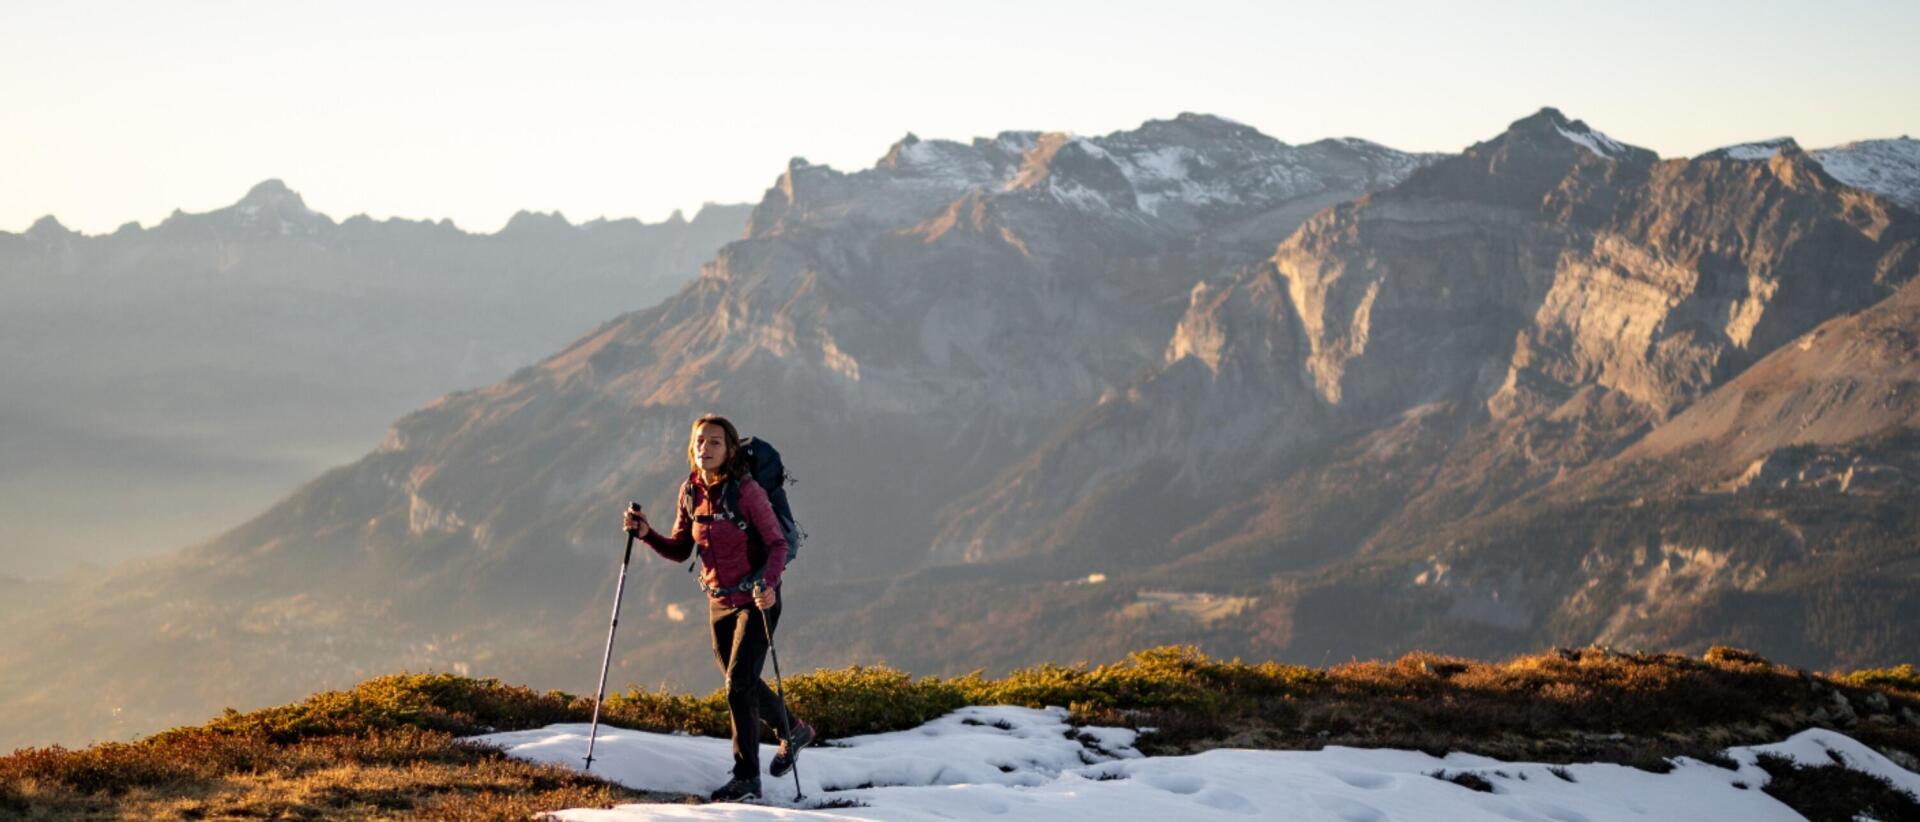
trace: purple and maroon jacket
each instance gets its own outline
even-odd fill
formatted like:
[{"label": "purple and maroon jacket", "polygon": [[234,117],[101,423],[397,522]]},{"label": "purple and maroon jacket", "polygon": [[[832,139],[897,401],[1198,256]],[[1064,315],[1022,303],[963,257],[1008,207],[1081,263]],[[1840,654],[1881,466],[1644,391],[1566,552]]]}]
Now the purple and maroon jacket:
[{"label": "purple and maroon jacket", "polygon": [[[697,548],[702,564],[701,580],[707,589],[732,587],[743,581],[755,568],[755,558],[750,556],[749,535],[720,516],[719,487],[708,488],[693,471],[677,497],[676,514],[670,537],[652,528],[643,539],[657,554],[676,562],[686,561]],[[758,531],[765,550],[765,569],[761,578],[767,588],[778,589],[787,556],[787,542],[763,487],[749,478],[738,483],[738,515]],[[746,606],[752,602],[751,592],[739,592],[712,598],[730,607]]]}]

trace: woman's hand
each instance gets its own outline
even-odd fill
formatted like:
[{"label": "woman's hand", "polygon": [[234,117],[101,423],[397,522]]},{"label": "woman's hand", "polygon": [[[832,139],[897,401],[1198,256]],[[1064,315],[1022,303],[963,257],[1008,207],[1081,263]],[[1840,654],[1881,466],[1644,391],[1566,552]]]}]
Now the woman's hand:
[{"label": "woman's hand", "polygon": [[764,611],[774,606],[778,600],[776,589],[763,586],[756,586],[753,592],[753,600],[756,607]]},{"label": "woman's hand", "polygon": [[643,538],[651,532],[650,526],[644,514],[637,505],[629,507],[624,513],[622,529],[636,538]]}]

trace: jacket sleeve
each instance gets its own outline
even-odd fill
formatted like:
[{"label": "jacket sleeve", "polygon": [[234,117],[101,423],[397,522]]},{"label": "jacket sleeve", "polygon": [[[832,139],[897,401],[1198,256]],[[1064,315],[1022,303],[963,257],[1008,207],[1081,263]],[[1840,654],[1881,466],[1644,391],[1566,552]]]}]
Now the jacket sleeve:
[{"label": "jacket sleeve", "polygon": [[691,556],[694,545],[691,533],[691,518],[683,503],[686,498],[684,483],[676,494],[676,514],[672,529],[671,536],[664,536],[656,529],[652,529],[641,539],[658,554],[665,558],[675,562],[685,561]]},{"label": "jacket sleeve", "polygon": [[787,542],[764,488],[754,482],[743,482],[739,501],[750,526],[757,531],[766,550],[766,561],[762,578],[767,588],[775,588],[779,585],[787,558],[788,548]]}]

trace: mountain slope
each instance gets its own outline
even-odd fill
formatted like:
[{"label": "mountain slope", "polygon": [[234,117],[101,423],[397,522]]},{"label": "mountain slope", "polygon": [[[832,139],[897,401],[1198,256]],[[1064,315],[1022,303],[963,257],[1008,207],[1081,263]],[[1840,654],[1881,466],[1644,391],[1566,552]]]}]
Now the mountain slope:
[{"label": "mountain slope", "polygon": [[[598,650],[573,641],[604,626],[606,552],[619,538],[606,513],[637,497],[651,507],[668,501],[683,470],[684,425],[700,411],[719,408],[780,446],[802,481],[792,492],[811,544],[805,555],[813,580],[884,578],[928,563],[933,509],[990,478],[1010,457],[1046,437],[1061,418],[1156,362],[1195,282],[1253,261],[1315,208],[1393,183],[1428,159],[1349,139],[1292,147],[1220,118],[1188,114],[1099,138],[1013,132],[967,144],[906,138],[872,168],[848,174],[796,159],[750,216],[748,236],[725,247],[696,280],[657,306],[608,321],[543,362],[482,389],[451,394],[398,422],[380,449],[315,481],[251,522],[167,561],[116,570],[84,591],[136,591],[97,611],[57,605],[23,620],[89,639],[85,661],[54,660],[32,648],[0,642],[0,693],[15,694],[7,714],[32,706],[27,735],[78,721],[98,734],[115,706],[155,723],[225,702],[252,704],[295,694],[365,674],[371,665],[489,670],[541,685],[561,685]],[[706,672],[697,629],[698,593],[683,574],[638,572],[628,593],[635,618],[614,677],[687,681]],[[38,711],[71,682],[149,666],[179,675],[170,688],[75,703],[89,718]],[[819,587],[821,602],[858,593]],[[214,682],[186,669],[233,671]]]},{"label": "mountain slope", "polygon": [[[1859,314],[1834,319],[1769,356],[1612,458],[1572,473],[1490,516],[1445,527],[1421,540],[1408,540],[1371,563],[1329,574],[1300,599],[1395,612],[1382,634],[1419,638],[1504,630],[1549,641],[1598,641],[1631,646],[1718,641],[1765,643],[1784,656],[1834,661],[1906,658],[1915,642],[1908,629],[1920,615],[1913,534],[1920,524],[1911,502],[1920,473],[1915,324],[1920,318],[1920,285],[1911,282],[1889,299]],[[1350,639],[1364,650],[1380,640]]]},{"label": "mountain slope", "polygon": [[[1347,552],[1362,548],[1371,528],[1422,530],[1443,519],[1486,511],[1563,471],[1606,456],[1766,352],[1825,318],[1872,304],[1920,268],[1913,216],[1830,179],[1798,151],[1762,163],[1709,157],[1661,162],[1549,110],[1518,122],[1503,135],[1420,171],[1396,188],[1320,213],[1283,244],[1266,264],[1195,292],[1159,372],[1085,413],[1056,443],[990,484],[986,496],[949,509],[945,540],[986,558],[1070,550],[1081,563],[1113,560],[1110,544],[1167,545],[1157,537],[1262,494],[1260,484],[1324,470],[1344,483],[1417,475],[1418,486],[1389,479],[1387,508],[1359,503],[1371,493],[1348,495],[1366,530],[1338,527]],[[1061,533],[1022,524],[1062,512],[1093,525]],[[1357,436],[1360,462],[1323,463],[1325,449]],[[1268,530],[1274,519],[1327,516],[1274,511],[1251,515],[1252,530]],[[1275,503],[1285,509],[1305,491],[1297,488]],[[1268,562],[1286,564],[1285,552],[1263,551]],[[1410,464],[1399,462],[1408,448],[1426,454]],[[1161,561],[1188,553],[1171,545]],[[1212,526],[1208,540],[1233,539]]]},{"label": "mountain slope", "polygon": [[[1695,646],[1731,638],[1814,665],[1905,658],[1917,638],[1904,631],[1910,583],[1871,570],[1911,560],[1911,512],[1897,492],[1857,508],[1811,497],[1793,516],[1851,524],[1835,534],[1852,558],[1792,595],[1807,623],[1783,634],[1767,599],[1728,597],[1759,574],[1790,572],[1746,527],[1688,524],[1703,512],[1692,502],[1623,502],[1609,484],[1569,485],[1581,469],[1607,461],[1819,322],[1875,305],[1920,270],[1913,214],[1869,193],[1840,184],[1791,146],[1752,160],[1721,153],[1660,162],[1548,110],[1388,191],[1320,213],[1280,246],[1270,263],[1196,292],[1160,370],[1082,414],[1045,446],[945,512],[942,539],[983,561],[983,568],[899,580],[882,600],[831,620],[827,633],[858,633],[861,622],[939,626],[938,652],[925,652],[932,631],[869,637],[872,654],[928,665],[957,650],[976,664],[1006,664],[1034,644],[1095,656],[1132,643],[1198,638],[1219,652],[1306,659],[1391,654],[1416,646],[1487,655],[1598,639]],[[1856,437],[1839,466],[1886,451],[1898,465],[1910,425],[1896,410],[1834,429]],[[1701,563],[1684,585],[1645,572],[1678,556]],[[1723,518],[1767,521],[1764,500],[1725,499]],[[1678,554],[1661,552],[1662,529],[1689,534]],[[1793,396],[1822,397],[1836,389],[1802,381]],[[1910,477],[1880,472],[1890,488],[1912,491]]]}]

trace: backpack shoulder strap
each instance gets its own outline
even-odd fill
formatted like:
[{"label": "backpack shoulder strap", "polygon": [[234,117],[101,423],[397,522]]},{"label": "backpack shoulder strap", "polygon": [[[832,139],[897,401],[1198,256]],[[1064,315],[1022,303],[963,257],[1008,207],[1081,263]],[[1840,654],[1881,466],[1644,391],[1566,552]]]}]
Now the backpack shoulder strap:
[{"label": "backpack shoulder strap", "polygon": [[[676,523],[684,521],[691,527],[694,515],[693,486],[692,477],[682,481],[677,499]],[[692,574],[700,560],[696,551],[690,559],[688,572]]]},{"label": "backpack shoulder strap", "polygon": [[718,516],[733,525],[752,536],[752,528],[740,511],[740,503],[743,481],[751,481],[751,479],[730,478],[723,483],[718,494]]}]

